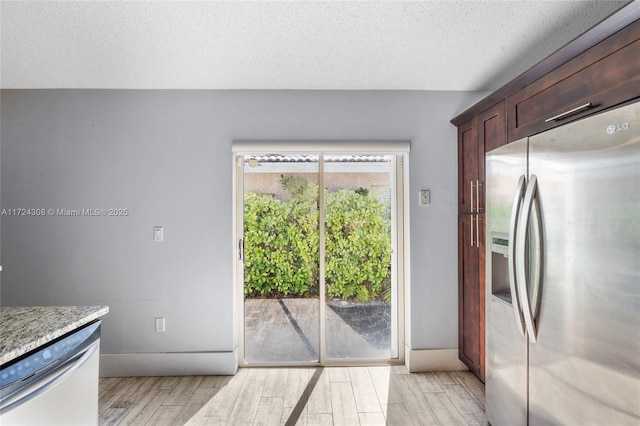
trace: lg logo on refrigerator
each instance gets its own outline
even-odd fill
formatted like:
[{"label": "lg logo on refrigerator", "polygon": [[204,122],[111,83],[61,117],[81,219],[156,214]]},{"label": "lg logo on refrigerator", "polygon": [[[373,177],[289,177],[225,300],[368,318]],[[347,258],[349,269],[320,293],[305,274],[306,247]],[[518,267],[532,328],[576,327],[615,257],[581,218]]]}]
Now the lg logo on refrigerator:
[{"label": "lg logo on refrigerator", "polygon": [[618,124],[612,124],[607,127],[606,131],[608,134],[612,134],[619,131],[628,130],[630,126],[628,122],[624,122],[626,123]]}]

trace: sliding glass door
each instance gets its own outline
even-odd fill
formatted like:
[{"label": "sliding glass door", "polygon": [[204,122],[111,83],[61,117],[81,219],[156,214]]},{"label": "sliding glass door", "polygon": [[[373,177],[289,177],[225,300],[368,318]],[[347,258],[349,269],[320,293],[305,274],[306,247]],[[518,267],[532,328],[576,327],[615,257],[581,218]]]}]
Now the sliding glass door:
[{"label": "sliding glass door", "polygon": [[395,323],[392,319],[393,302],[397,299],[395,284],[392,280],[392,254],[393,248],[392,217],[396,211],[393,207],[395,196],[392,186],[394,179],[394,156],[348,155],[325,155],[324,160],[324,185],[325,189],[324,212],[324,265],[326,356],[330,359],[361,358],[369,359],[394,357],[398,354],[392,350],[391,330]]},{"label": "sliding glass door", "polygon": [[236,156],[238,169],[237,187],[238,257],[242,290],[242,343],[244,364],[329,364],[349,360],[391,360],[399,357],[399,317],[398,242],[398,180],[402,158],[396,155],[348,154],[261,154],[241,153]]},{"label": "sliding glass door", "polygon": [[320,349],[319,304],[319,222],[318,197],[319,159],[317,155],[297,156],[275,155],[258,156],[246,155],[242,159],[244,201],[243,205],[244,225],[243,257],[244,267],[244,335],[245,361],[249,363],[279,363],[318,362]]}]

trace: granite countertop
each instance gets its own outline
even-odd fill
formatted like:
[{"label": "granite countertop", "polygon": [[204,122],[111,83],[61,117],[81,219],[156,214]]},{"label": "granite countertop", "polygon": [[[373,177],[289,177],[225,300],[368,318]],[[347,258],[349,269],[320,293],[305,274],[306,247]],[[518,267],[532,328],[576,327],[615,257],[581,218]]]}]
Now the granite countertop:
[{"label": "granite countertop", "polygon": [[48,306],[46,307],[0,307],[0,365],[10,361],[26,353],[90,322],[106,314],[110,309],[106,306]]}]

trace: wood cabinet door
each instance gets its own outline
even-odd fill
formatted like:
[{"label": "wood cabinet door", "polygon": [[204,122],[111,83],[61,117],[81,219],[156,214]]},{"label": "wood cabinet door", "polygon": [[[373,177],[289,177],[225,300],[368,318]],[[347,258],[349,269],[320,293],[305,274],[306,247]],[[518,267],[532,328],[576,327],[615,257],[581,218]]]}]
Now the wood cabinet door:
[{"label": "wood cabinet door", "polygon": [[458,213],[471,213],[475,211],[476,206],[475,195],[475,184],[478,178],[478,155],[477,132],[477,117],[458,127]]},{"label": "wood cabinet door", "polygon": [[477,143],[478,147],[478,184],[476,188],[476,194],[478,206],[478,213],[484,213],[485,209],[485,186],[484,182],[485,172],[485,154],[494,149],[506,144],[507,138],[506,110],[505,101],[503,101],[485,111],[478,116],[478,139]]},{"label": "wood cabinet door", "polygon": [[484,307],[485,260],[484,251],[484,226],[485,190],[484,180],[485,168],[485,153],[505,144],[507,139],[505,101],[502,101],[462,125],[458,128],[459,182],[459,310],[459,357],[477,377],[484,381],[485,338]]},{"label": "wood cabinet door", "polygon": [[481,354],[481,306],[480,302],[481,292],[478,278],[479,270],[479,249],[477,239],[477,227],[479,226],[476,222],[478,215],[474,214],[459,214],[459,257],[458,261],[459,273],[458,295],[459,331],[459,358],[476,376],[480,377],[481,367],[484,363]]}]

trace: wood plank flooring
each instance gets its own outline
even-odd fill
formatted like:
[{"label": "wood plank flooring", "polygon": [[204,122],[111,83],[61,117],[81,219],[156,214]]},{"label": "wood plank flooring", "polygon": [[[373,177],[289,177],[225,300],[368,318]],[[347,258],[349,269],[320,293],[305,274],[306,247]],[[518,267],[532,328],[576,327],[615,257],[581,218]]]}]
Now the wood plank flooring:
[{"label": "wood plank flooring", "polygon": [[99,425],[112,425],[347,425],[375,426],[380,425],[487,425],[484,410],[484,385],[468,372],[409,373],[405,367],[378,366],[374,367],[279,368],[241,368],[235,376],[133,377],[100,379],[99,409]]}]

